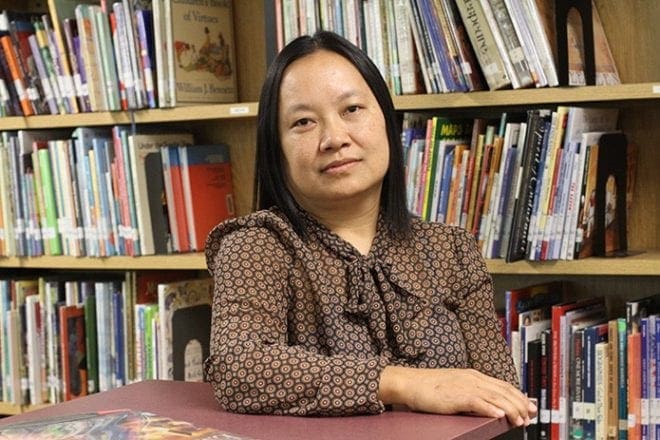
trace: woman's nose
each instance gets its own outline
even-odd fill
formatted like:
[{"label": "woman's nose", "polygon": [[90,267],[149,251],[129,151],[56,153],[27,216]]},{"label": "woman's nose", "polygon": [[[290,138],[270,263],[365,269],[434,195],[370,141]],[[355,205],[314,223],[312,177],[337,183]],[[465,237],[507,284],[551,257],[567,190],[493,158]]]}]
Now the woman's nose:
[{"label": "woman's nose", "polygon": [[337,118],[338,119],[329,120],[324,123],[322,136],[320,146],[321,150],[324,151],[334,149],[338,149],[347,146],[350,142],[350,136],[345,123]]}]

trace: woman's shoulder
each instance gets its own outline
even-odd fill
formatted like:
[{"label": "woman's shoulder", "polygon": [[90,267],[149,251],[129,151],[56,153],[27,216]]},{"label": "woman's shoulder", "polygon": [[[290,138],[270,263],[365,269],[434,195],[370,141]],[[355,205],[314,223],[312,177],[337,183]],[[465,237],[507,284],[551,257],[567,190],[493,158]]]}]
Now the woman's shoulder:
[{"label": "woman's shoulder", "polygon": [[426,221],[416,217],[411,221],[411,227],[414,239],[421,240],[440,240],[444,241],[449,240],[457,240],[462,241],[466,239],[471,239],[472,235],[466,230],[458,226],[451,225],[447,225],[443,223]]},{"label": "woman's shoulder", "polygon": [[208,235],[206,243],[207,250],[214,247],[213,244],[220,244],[226,241],[239,239],[244,240],[262,239],[269,236],[274,237],[279,237],[283,240],[292,240],[297,236],[291,224],[286,217],[281,211],[274,209],[266,209],[251,213],[247,215],[233,218],[224,221],[215,226]]},{"label": "woman's shoulder", "polygon": [[229,219],[215,226],[207,237],[205,250],[207,263],[211,262],[216,254],[225,250],[231,252],[235,250],[261,252],[286,251],[301,245],[301,240],[284,214],[275,209],[268,209],[254,212],[244,216]]}]

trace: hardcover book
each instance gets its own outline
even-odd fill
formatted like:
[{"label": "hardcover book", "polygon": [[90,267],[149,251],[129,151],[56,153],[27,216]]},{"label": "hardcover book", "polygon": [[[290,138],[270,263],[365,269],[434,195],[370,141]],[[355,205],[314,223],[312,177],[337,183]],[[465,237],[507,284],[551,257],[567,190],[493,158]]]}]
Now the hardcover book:
[{"label": "hardcover book", "polygon": [[159,379],[198,381],[203,381],[203,361],[209,356],[211,316],[211,306],[213,295],[213,280],[208,278],[158,284],[159,353],[160,358],[158,375]]},{"label": "hardcover book", "polygon": [[187,222],[190,239],[191,251],[203,251],[207,235],[215,225],[235,215],[230,159],[229,154],[229,146],[222,144],[214,145],[197,145],[179,148],[179,153],[182,170],[182,182],[187,216]]},{"label": "hardcover book", "polygon": [[174,101],[171,105],[204,102],[234,102],[238,99],[237,90],[232,3],[231,0],[217,0],[210,2],[193,2],[182,0],[170,0],[171,14],[171,35],[167,35],[167,49],[173,56],[174,61],[170,67],[174,74],[170,76],[170,86],[175,85]]}]

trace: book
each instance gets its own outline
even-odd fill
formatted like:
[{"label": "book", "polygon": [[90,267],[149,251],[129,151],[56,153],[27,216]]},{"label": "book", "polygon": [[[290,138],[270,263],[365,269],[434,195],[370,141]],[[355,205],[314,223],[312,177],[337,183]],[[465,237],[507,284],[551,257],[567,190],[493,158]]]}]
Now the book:
[{"label": "book", "polygon": [[215,225],[235,215],[229,146],[225,144],[215,144],[213,145],[204,145],[184,146],[179,149],[179,156],[182,169],[181,175],[190,239],[191,251],[203,251],[207,235]]},{"label": "book", "polygon": [[13,423],[0,427],[0,436],[4,439],[40,438],[59,439],[70,438],[73,434],[77,438],[94,438],[111,432],[118,438],[185,438],[225,440],[248,440],[248,437],[211,428],[201,427],[191,423],[142,411],[119,409],[99,412],[80,413],[72,415],[50,417],[33,421]]},{"label": "book", "polygon": [[213,295],[213,280],[209,278],[204,278],[158,284],[159,365],[158,378],[172,380],[203,381],[203,362],[209,355],[211,324],[211,307]]},{"label": "book", "polygon": [[60,345],[61,349],[62,371],[63,382],[64,400],[69,400],[87,395],[88,391],[88,383],[86,353],[85,318],[85,313],[84,308],[76,305],[60,306],[59,315],[61,334]]},{"label": "book", "polygon": [[[155,130],[141,130],[128,136],[130,161],[132,182],[134,186],[135,206],[137,218],[141,255],[149,255],[157,252],[162,253],[167,251],[167,237],[163,237],[162,233],[165,227],[163,223],[167,214],[163,212],[162,197],[162,164],[160,156],[160,147],[167,145],[188,145],[193,143],[193,134],[181,132],[169,132],[165,130],[153,129]],[[160,216],[154,216],[156,220],[160,220],[158,227],[162,235],[156,236],[152,223],[152,212]],[[148,176],[152,176],[152,180],[148,180]],[[147,158],[151,155],[151,159]]]},{"label": "book", "polygon": [[570,335],[570,326],[573,320],[582,317],[591,312],[591,308],[595,306],[604,306],[603,297],[592,298],[565,302],[553,305],[551,309],[551,331],[552,343],[551,362],[552,366],[551,385],[551,400],[549,406],[551,410],[551,421],[550,426],[551,438],[559,438],[561,432],[568,435],[568,407],[564,405],[560,406],[560,401],[567,398],[568,387],[567,374],[569,363],[567,352]]},{"label": "book", "polygon": [[557,281],[536,284],[505,290],[506,339],[509,343],[511,331],[518,330],[520,314],[526,311],[550,306],[561,301],[564,295],[566,288],[562,282]]},{"label": "book", "polygon": [[193,3],[179,0],[170,0],[166,2],[171,7],[171,34],[167,33],[167,47],[171,61],[170,65],[169,86],[174,93],[172,105],[205,102],[235,102],[238,98],[237,89],[232,1],[198,2]]},{"label": "book", "polygon": [[[568,14],[566,23],[567,37],[567,58],[568,71],[566,77],[567,81],[561,81],[562,73],[558,72],[560,83],[575,86],[586,85],[584,61],[585,61],[584,46],[582,38],[583,32],[582,20],[576,10],[571,10]],[[611,52],[608,39],[594,1],[591,5],[593,27],[596,85],[611,85],[620,83],[617,67]],[[559,67],[558,56],[556,21],[556,2],[543,0],[535,0],[540,18],[555,59],[555,65]]]},{"label": "book", "polygon": [[492,31],[489,25],[479,0],[461,0],[456,2],[460,14],[480,65],[486,81],[490,90],[496,90],[506,88],[511,86],[512,82],[499,51]]},{"label": "book", "polygon": [[603,439],[607,438],[608,422],[608,413],[609,401],[612,396],[608,394],[607,390],[609,374],[609,342],[603,341],[595,345],[595,380],[595,408],[594,434],[592,438],[599,439]]}]

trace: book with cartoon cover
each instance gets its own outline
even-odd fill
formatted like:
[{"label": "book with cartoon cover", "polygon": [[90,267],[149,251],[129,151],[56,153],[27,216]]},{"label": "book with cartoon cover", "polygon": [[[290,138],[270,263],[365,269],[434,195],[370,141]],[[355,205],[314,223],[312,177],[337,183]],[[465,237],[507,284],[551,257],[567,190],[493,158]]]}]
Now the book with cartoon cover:
[{"label": "book with cartoon cover", "polygon": [[200,427],[188,422],[173,419],[148,412],[127,410],[120,410],[84,413],[72,415],[55,417],[7,425],[0,427],[0,439],[4,440],[17,439],[78,439],[97,438],[120,439],[176,439],[180,438],[214,440],[247,440],[251,438],[207,427]]}]

